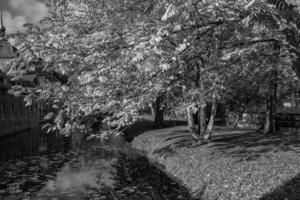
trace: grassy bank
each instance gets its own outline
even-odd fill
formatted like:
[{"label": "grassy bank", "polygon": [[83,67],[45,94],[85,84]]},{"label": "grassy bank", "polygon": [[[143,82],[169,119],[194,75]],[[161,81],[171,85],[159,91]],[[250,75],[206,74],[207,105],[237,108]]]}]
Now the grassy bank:
[{"label": "grassy bank", "polygon": [[[146,132],[147,131],[153,130],[154,121],[154,117],[150,115],[144,115],[141,120],[135,123],[135,124],[124,131],[126,141],[130,142],[136,137]],[[184,119],[180,118],[174,119],[166,118],[164,121],[165,127],[172,127],[181,125],[182,126],[187,124],[187,123]]]},{"label": "grassy bank", "polygon": [[184,126],[170,128],[147,131],[135,137],[132,143],[132,147],[146,152],[147,156],[152,160],[159,163],[165,167],[166,171],[182,181],[185,185],[196,196],[202,197],[209,200],[224,200],[228,199],[233,200],[239,200],[244,199],[251,200],[258,199],[265,200],[269,199],[276,200],[300,200],[300,134],[294,133],[294,134],[275,136],[266,136],[255,133],[248,130],[231,129],[219,127],[215,132],[211,144],[201,145],[197,144],[188,132]]}]

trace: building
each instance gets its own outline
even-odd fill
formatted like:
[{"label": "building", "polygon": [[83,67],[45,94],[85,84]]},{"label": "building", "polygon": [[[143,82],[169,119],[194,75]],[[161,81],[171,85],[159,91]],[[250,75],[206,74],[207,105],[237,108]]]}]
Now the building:
[{"label": "building", "polygon": [[0,137],[12,133],[21,131],[38,126],[38,122],[39,118],[37,106],[25,106],[25,102],[23,101],[23,97],[15,97],[7,93],[10,84],[6,77],[1,76],[0,81],[0,128],[1,126],[0,133]]},{"label": "building", "polygon": [[[16,83],[11,82],[7,76],[4,73],[0,72],[0,128],[1,126],[0,133],[0,137],[2,137],[13,133],[22,131],[39,126],[39,121],[41,117],[39,110],[38,105],[29,106],[25,106],[24,96],[16,97],[7,93],[11,86]],[[24,82],[28,82],[29,84],[33,84],[28,80],[22,80]],[[23,79],[30,78],[32,77],[24,77]]]},{"label": "building", "polygon": [[18,57],[16,48],[9,43],[5,37],[5,28],[2,22],[2,12],[1,15],[0,41],[0,137],[2,137],[17,132],[23,131],[32,128],[39,126],[39,119],[40,117],[38,105],[26,106],[22,96],[16,97],[7,93],[12,86],[16,84],[20,84],[28,86],[33,86],[38,84],[38,80],[35,75],[25,75],[17,81],[12,82],[9,77],[4,74],[1,70],[8,66],[5,65],[6,61]]}]

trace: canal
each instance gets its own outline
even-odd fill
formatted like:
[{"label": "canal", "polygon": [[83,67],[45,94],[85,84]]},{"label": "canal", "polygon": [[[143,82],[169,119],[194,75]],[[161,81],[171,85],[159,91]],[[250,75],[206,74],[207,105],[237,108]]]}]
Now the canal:
[{"label": "canal", "polygon": [[37,129],[21,133],[8,137],[0,139],[0,199],[49,199],[54,200],[63,199],[70,199],[79,200],[84,199],[117,200],[186,200],[191,199],[187,190],[169,177],[157,167],[149,163],[147,159],[130,148],[130,144],[122,141],[109,141],[104,144],[98,141],[77,140],[75,144],[70,138],[60,136],[53,133],[51,134],[43,133]]}]

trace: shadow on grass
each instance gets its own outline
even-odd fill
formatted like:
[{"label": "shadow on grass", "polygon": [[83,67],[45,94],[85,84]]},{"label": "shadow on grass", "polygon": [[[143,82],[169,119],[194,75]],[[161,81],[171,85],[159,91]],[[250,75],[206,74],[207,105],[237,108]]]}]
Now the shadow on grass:
[{"label": "shadow on grass", "polygon": [[165,127],[169,127],[182,126],[186,126],[187,125],[187,121],[183,120],[165,120]]},{"label": "shadow on grass", "polygon": [[172,132],[165,135],[164,134],[164,138],[161,139],[165,142],[169,144],[167,145],[162,148],[156,150],[152,153],[166,156],[172,156],[175,152],[176,149],[184,147],[189,147],[187,148],[194,147],[198,144],[194,137],[190,134],[188,130],[176,130]]},{"label": "shadow on grass", "polygon": [[243,134],[235,133],[220,135],[215,136],[212,140],[212,147],[217,150],[216,153],[220,153],[234,157],[237,157],[242,159],[251,160],[255,159],[259,157],[263,154],[269,152],[289,151],[300,152],[300,133],[279,134],[275,135],[266,135],[253,132],[251,133],[245,133]]},{"label": "shadow on grass", "polygon": [[145,132],[153,129],[153,120],[147,119],[143,119],[137,122],[133,125],[124,131],[125,136],[125,140],[129,142],[130,142],[136,137],[144,133]]},{"label": "shadow on grass", "polygon": [[[129,142],[130,142],[136,137],[148,131],[156,129],[152,127],[155,125],[154,124],[153,117],[149,116],[147,116],[145,117],[124,131],[125,135],[125,140]],[[169,127],[186,125],[187,123],[186,121],[182,120],[165,120],[164,123],[165,124],[164,128],[169,128]]]},{"label": "shadow on grass", "polygon": [[150,163],[145,157],[135,156],[128,156],[124,154],[120,156],[120,157],[118,162],[113,166],[115,170],[112,172],[114,181],[114,190],[119,194],[123,195],[116,199],[136,200],[138,199],[151,200],[188,200],[192,199],[189,194],[189,191],[180,184],[175,181],[158,168]]},{"label": "shadow on grass", "polygon": [[222,155],[229,156],[243,160],[254,160],[258,158],[263,154],[270,152],[283,152],[289,151],[300,152],[300,133],[279,134],[275,135],[266,135],[253,132],[254,131],[239,129],[232,129],[221,127],[217,127],[212,137],[211,141],[208,145],[202,144],[196,141],[192,135],[186,130],[175,130],[169,133],[161,135],[161,140],[168,145],[154,151],[154,153],[167,156],[171,156],[177,149],[182,147],[195,148],[202,146],[203,148],[207,148],[211,149],[212,154],[217,154]]},{"label": "shadow on grass", "polygon": [[299,174],[296,176],[282,185],[276,188],[272,191],[264,195],[260,200],[286,200],[284,199],[291,200],[299,200],[300,198],[300,174]]},{"label": "shadow on grass", "polygon": [[[197,141],[187,129],[185,130],[175,130],[167,134],[165,134],[161,135],[162,141],[168,145],[154,151],[153,153],[165,156],[171,156],[175,153],[176,149],[177,149],[184,147],[191,148],[195,148],[206,145],[201,142],[203,141]],[[232,137],[233,135],[240,136],[242,131],[238,129],[227,129],[229,128],[224,129],[224,127],[215,127],[215,131],[222,132],[217,135],[213,135],[213,138],[223,138]]]}]

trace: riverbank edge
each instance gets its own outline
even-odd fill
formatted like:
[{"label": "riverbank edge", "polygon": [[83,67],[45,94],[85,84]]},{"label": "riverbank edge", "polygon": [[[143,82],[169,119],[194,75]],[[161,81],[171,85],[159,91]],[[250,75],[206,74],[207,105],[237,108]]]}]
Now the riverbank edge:
[{"label": "riverbank edge", "polygon": [[[169,130],[178,129],[186,129],[186,127],[184,126],[180,126],[178,127],[167,128],[161,129],[156,129],[147,131],[143,134],[136,137],[130,142],[131,148],[135,150],[138,154],[147,158],[151,164],[152,164],[162,171],[170,178],[178,183],[184,187],[188,190],[191,196],[192,200],[201,200],[202,198],[202,193],[203,193],[202,189],[198,188],[202,186],[196,186],[197,188],[198,189],[194,189],[188,186],[189,185],[185,183],[184,177],[178,176],[176,176],[177,172],[168,169],[168,165],[165,161],[164,157],[162,156],[160,157],[154,156],[153,152],[158,149],[160,149],[158,145],[156,149],[147,148],[147,145],[140,145],[141,142],[140,137],[145,134],[151,134],[152,132],[156,132],[162,130],[166,130],[171,129]],[[185,168],[188,166],[182,166]]]},{"label": "riverbank edge", "polygon": [[[139,155],[143,157],[146,157],[150,163],[156,167],[160,170],[164,172],[170,178],[182,186],[189,190],[190,194],[192,196],[191,189],[189,188],[185,185],[183,180],[176,176],[171,172],[167,170],[167,166],[165,164],[161,163],[156,159],[152,158],[148,156],[148,152],[146,150],[142,150],[131,146],[132,149]],[[198,197],[197,199],[192,199],[195,200],[199,200]],[[194,196],[192,197],[194,198]]]}]

